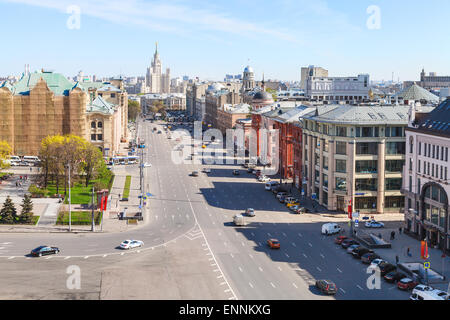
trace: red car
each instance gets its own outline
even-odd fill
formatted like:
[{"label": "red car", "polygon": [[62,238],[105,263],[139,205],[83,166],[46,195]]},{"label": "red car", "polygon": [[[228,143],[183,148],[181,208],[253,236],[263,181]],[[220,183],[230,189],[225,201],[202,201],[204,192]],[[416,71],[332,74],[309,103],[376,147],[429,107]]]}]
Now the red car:
[{"label": "red car", "polygon": [[349,237],[345,236],[339,236],[335,238],[334,242],[337,244],[341,245],[343,241],[347,239]]},{"label": "red car", "polygon": [[409,278],[404,278],[399,281],[398,281],[397,285],[399,289],[404,290],[411,290],[415,288],[419,283]]}]

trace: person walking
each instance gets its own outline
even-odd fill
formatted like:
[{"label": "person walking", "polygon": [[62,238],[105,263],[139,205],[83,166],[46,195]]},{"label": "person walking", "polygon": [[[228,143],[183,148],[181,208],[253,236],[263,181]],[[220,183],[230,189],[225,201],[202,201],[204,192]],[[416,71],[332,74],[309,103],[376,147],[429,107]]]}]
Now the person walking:
[{"label": "person walking", "polygon": [[30,169],[30,172],[32,172],[32,167],[28,168]]},{"label": "person walking", "polygon": [[410,257],[411,257],[410,249],[408,246],[407,251],[407,256]]},{"label": "person walking", "polygon": [[399,227],[399,234],[403,233],[402,232],[402,227]]}]

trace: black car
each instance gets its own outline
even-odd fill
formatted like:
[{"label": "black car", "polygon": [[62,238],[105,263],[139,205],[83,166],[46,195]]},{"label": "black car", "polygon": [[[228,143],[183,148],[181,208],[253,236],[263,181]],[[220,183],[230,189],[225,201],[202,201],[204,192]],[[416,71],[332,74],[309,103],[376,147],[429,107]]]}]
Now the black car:
[{"label": "black car", "polygon": [[315,285],[322,293],[329,294],[333,295],[337,293],[337,288],[336,286],[332,281],[328,280],[317,280],[315,283]]},{"label": "black car", "polygon": [[39,246],[31,251],[31,255],[34,256],[38,256],[40,257],[44,255],[55,254],[59,253],[60,252],[59,248],[55,247],[45,246]]},{"label": "black car", "polygon": [[233,170],[233,175],[240,175],[240,174],[239,170]]},{"label": "black car", "polygon": [[385,275],[384,274],[384,278],[387,282],[392,283],[397,282],[402,279],[406,277],[404,274],[396,271],[392,271],[394,272],[390,272]]},{"label": "black car", "polygon": [[199,175],[198,171],[193,171],[191,174],[191,176],[196,177],[200,176]]},{"label": "black car", "polygon": [[359,242],[355,241],[357,240],[351,239],[347,239],[343,241],[341,245],[343,249],[344,247],[346,250],[349,246],[357,244],[359,245]]},{"label": "black car", "polygon": [[378,265],[378,266],[380,270],[381,275],[383,276],[390,272],[395,271],[396,271],[397,267],[389,263],[382,263]]},{"label": "black car", "polygon": [[373,260],[382,258],[380,256],[373,252],[368,252],[370,253],[365,253],[365,254],[361,256],[361,262],[365,263],[366,264],[370,264]]},{"label": "black car", "polygon": [[363,247],[358,247],[352,251],[352,254],[354,258],[361,259],[361,257],[365,254],[369,253],[373,253],[373,250]]}]

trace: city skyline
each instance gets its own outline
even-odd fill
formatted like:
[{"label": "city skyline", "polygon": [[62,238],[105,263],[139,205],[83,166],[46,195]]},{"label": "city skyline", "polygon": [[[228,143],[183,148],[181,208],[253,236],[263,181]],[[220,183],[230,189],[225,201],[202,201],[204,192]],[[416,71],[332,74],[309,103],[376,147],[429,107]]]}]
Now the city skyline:
[{"label": "city skyline", "polygon": [[[16,52],[8,57],[8,64],[3,66],[1,75],[21,75],[25,64],[31,65],[31,70],[51,69],[71,77],[81,70],[86,74],[107,77],[122,74],[128,76],[144,76],[152,57],[156,40],[165,65],[171,67],[174,77],[188,76],[212,80],[223,80],[225,74],[240,74],[248,63],[255,69],[255,78],[277,79],[288,81],[300,81],[300,67],[314,65],[326,68],[332,76],[350,76],[368,72],[374,81],[392,80],[392,72],[394,81],[418,80],[422,67],[428,72],[433,71],[440,75],[450,74],[450,67],[441,53],[449,50],[446,33],[445,13],[450,4],[443,1],[435,0],[435,7],[416,1],[408,2],[408,7],[379,0],[375,5],[379,10],[379,23],[377,27],[372,1],[361,1],[356,4],[348,2],[337,4],[327,1],[310,2],[285,0],[274,3],[262,3],[254,1],[213,4],[203,1],[175,1],[168,4],[157,1],[129,1],[126,6],[117,1],[63,1],[45,0],[38,3],[28,0],[0,0],[0,17],[5,24],[15,27],[14,33],[5,33],[5,42],[12,44]],[[436,43],[433,47],[425,45],[417,45],[417,39]],[[433,21],[425,24],[417,24],[427,16],[433,16]],[[28,22],[22,25],[15,25],[17,20]],[[30,24],[38,27],[29,29]],[[425,53],[429,58],[424,61]]]}]

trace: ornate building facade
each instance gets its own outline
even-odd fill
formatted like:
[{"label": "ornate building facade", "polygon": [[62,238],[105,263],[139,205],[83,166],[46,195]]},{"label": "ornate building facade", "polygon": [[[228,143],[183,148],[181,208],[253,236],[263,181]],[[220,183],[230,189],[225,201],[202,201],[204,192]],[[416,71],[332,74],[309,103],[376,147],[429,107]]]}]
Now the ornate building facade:
[{"label": "ornate building facade", "polygon": [[162,74],[162,63],[158,51],[157,42],[155,51],[151,65],[147,70],[146,77],[146,84],[149,89],[150,93],[170,93],[170,69],[168,68],[166,69],[166,73]]}]

